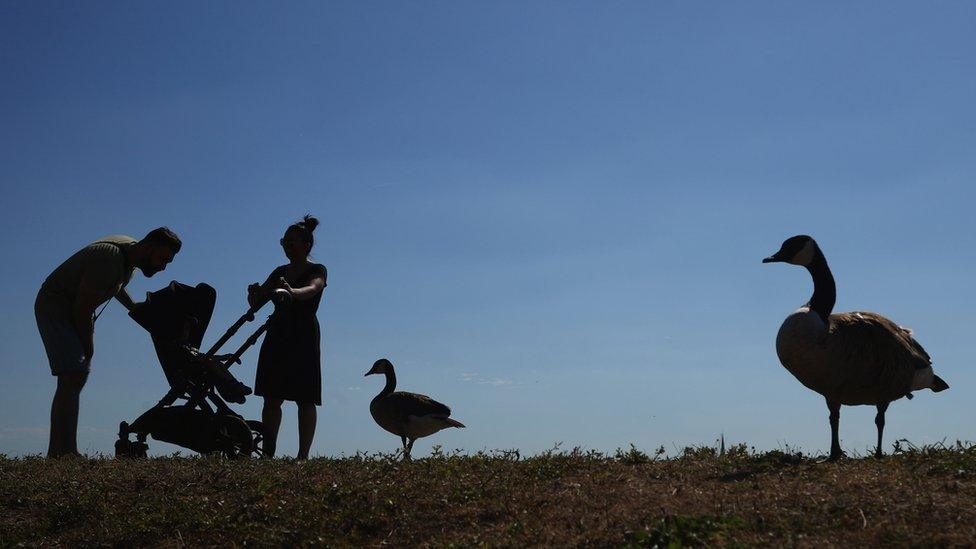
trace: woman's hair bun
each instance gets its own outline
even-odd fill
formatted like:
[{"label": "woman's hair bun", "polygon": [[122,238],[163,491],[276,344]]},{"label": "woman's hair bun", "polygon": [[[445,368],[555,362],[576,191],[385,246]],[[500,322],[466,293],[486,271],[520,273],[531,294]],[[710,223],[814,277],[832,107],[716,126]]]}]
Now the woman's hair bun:
[{"label": "woman's hair bun", "polygon": [[306,230],[310,233],[314,231],[317,226],[319,225],[319,221],[314,217],[310,215],[306,214],[303,218],[299,223],[304,226]]}]

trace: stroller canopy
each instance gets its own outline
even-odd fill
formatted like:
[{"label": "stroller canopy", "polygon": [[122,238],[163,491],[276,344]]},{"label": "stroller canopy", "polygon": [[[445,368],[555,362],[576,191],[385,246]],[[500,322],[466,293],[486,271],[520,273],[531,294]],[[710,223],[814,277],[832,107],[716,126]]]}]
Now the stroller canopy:
[{"label": "stroller canopy", "polygon": [[216,299],[216,292],[211,286],[201,283],[194,287],[174,281],[161,290],[148,293],[145,303],[129,313],[129,316],[150,333],[155,341],[170,343],[178,341],[199,349],[212,315]]},{"label": "stroller canopy", "polygon": [[194,287],[174,281],[166,287],[155,292],[148,293],[146,302],[129,313],[129,316],[150,333],[160,363],[169,384],[174,387],[181,385],[185,378],[186,367],[191,357],[184,346],[199,348],[211,317],[216,302],[216,291],[208,285],[200,284]]},{"label": "stroller canopy", "polygon": [[[182,386],[189,376],[198,375],[215,386],[223,397],[234,403],[243,403],[247,395],[251,394],[251,389],[240,382],[223,366],[213,362],[194,360],[200,356],[198,351],[212,315],[216,299],[216,292],[211,286],[201,283],[194,287],[174,281],[159,291],[149,293],[145,303],[129,313],[130,317],[150,332],[155,349],[166,378],[171,387]],[[196,368],[188,366],[194,363],[198,364]]]}]

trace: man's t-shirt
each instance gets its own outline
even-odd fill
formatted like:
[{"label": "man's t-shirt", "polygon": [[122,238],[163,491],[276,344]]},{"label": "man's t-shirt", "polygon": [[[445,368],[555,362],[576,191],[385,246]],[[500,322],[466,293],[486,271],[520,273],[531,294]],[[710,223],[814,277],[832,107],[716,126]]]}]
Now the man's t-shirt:
[{"label": "man's t-shirt", "polygon": [[46,305],[56,307],[65,311],[70,311],[76,298],[79,285],[83,278],[90,288],[98,294],[98,306],[116,295],[130,280],[135,269],[128,259],[129,250],[137,242],[134,238],[123,235],[112,235],[98,240],[86,246],[67,259],[49,275],[42,285],[38,297]]}]

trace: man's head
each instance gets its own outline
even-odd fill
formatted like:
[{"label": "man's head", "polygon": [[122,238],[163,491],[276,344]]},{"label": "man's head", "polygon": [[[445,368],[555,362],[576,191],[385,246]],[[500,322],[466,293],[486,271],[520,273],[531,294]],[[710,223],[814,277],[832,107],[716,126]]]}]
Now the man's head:
[{"label": "man's head", "polygon": [[146,277],[151,277],[156,273],[164,270],[181,248],[182,244],[178,236],[167,227],[161,227],[151,231],[141,240],[136,245],[137,249],[133,256],[133,264],[141,270]]}]

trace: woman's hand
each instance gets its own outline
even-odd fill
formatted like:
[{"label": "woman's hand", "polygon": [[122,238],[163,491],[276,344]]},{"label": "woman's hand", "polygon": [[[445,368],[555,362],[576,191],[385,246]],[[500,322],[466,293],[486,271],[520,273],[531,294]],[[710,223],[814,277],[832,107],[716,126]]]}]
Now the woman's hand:
[{"label": "woman's hand", "polygon": [[284,278],[280,278],[280,283],[281,289],[287,291],[295,300],[300,301],[311,299],[320,293],[325,288],[325,280],[323,276],[317,276],[311,280],[307,286],[296,288],[291,287]]},{"label": "woman's hand", "polygon": [[252,283],[247,288],[247,302],[252,308],[263,304],[266,297],[266,292],[261,284],[257,283]]},{"label": "woman's hand", "polygon": [[294,295],[294,291],[295,291],[289,284],[284,277],[280,277],[279,280],[280,286],[278,286],[282,289],[286,290],[289,294]]}]

